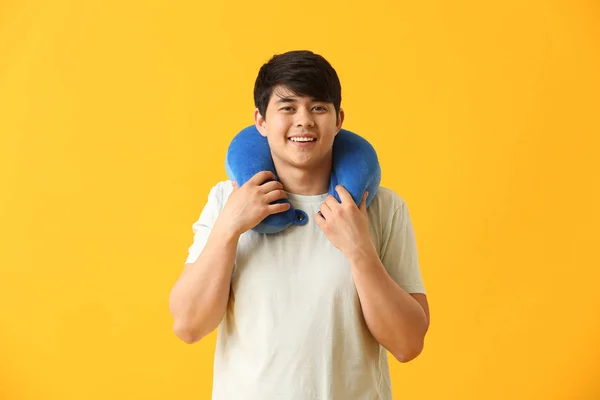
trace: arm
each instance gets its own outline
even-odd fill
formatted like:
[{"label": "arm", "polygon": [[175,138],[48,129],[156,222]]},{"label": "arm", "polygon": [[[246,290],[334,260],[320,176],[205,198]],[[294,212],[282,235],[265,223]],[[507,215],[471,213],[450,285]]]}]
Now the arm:
[{"label": "arm", "polygon": [[367,327],[378,342],[393,354],[395,358],[401,362],[411,361],[422,351],[424,338],[429,326],[429,311],[426,296],[420,293],[410,294],[396,283],[401,282],[418,272],[418,268],[406,268],[415,265],[411,259],[417,249],[411,250],[414,244],[408,231],[413,229],[406,219],[402,227],[394,229],[390,244],[397,253],[389,250],[383,258],[391,265],[396,264],[399,268],[394,268],[395,279],[390,276],[378,254],[370,237],[368,216],[366,206],[367,192],[358,208],[349,193],[339,185],[336,189],[342,201],[340,203],[332,196],[328,196],[319,213],[315,218],[317,223],[334,246],[344,253],[350,263],[354,281]]},{"label": "arm", "polygon": [[379,343],[392,353],[399,362],[407,362],[418,356],[423,348],[424,338],[429,326],[429,312],[426,296],[422,294],[409,294],[397,285],[386,271],[373,246],[349,254],[353,276],[366,324],[372,334]]},{"label": "arm", "polygon": [[169,301],[170,311],[174,319],[173,329],[176,335],[187,343],[195,343],[215,329],[223,318],[228,304],[230,285],[239,237],[245,232],[255,226],[267,216],[271,214],[285,211],[291,207],[289,203],[270,204],[287,196],[280,182],[275,181],[263,182],[276,177],[270,172],[264,171],[258,173],[239,188],[234,182],[234,189],[213,225],[206,226],[208,237],[199,256],[194,263],[188,263],[171,291]]},{"label": "arm", "polygon": [[183,272],[171,291],[169,304],[171,313],[174,319],[173,330],[178,337],[187,343],[194,343],[210,333],[218,326],[224,315],[229,298],[230,284],[239,236],[228,232],[217,222],[209,235],[206,245],[197,260],[191,264],[186,264]]}]

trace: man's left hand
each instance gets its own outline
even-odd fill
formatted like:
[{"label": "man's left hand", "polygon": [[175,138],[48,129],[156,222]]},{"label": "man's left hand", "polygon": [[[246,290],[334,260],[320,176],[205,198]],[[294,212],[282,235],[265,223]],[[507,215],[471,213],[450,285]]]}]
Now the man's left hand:
[{"label": "man's left hand", "polygon": [[315,216],[317,224],[332,244],[350,258],[357,252],[364,251],[374,246],[370,236],[367,210],[366,203],[368,192],[364,193],[362,200],[359,206],[357,207],[352,197],[346,189],[342,186],[338,184],[336,191],[340,197],[341,203],[333,196],[329,195],[321,205],[319,213]]}]

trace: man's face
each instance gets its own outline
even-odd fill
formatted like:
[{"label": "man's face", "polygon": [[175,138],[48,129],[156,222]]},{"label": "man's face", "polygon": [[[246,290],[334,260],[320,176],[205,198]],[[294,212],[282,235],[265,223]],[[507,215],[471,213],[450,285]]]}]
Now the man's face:
[{"label": "man's face", "polygon": [[336,120],[336,112],[333,103],[318,101],[309,97],[302,97],[295,95],[284,87],[278,85],[274,89],[266,111],[266,119],[256,109],[255,114],[255,123],[261,134],[267,138],[276,167],[288,165],[298,168],[311,169],[329,162],[334,139],[342,125],[344,114],[340,109],[340,117]]}]

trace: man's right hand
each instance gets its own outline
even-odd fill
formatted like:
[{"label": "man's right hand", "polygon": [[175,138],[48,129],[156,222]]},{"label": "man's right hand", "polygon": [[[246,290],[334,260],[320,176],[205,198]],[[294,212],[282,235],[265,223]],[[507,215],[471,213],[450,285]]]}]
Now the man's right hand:
[{"label": "man's right hand", "polygon": [[[238,236],[256,226],[265,218],[269,215],[287,211],[290,207],[290,203],[285,203],[269,204],[275,201],[287,198],[287,195],[283,189],[283,185],[277,181],[275,175],[269,171],[261,171],[255,175],[239,188],[235,180],[233,183],[234,189],[227,201],[216,223],[229,232]],[[274,179],[272,181],[264,182],[270,179]]]}]

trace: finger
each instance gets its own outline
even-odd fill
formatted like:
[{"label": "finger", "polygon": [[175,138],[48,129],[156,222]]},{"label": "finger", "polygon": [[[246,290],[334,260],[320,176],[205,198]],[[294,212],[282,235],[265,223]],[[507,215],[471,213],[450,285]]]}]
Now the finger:
[{"label": "finger", "polygon": [[267,211],[269,215],[278,213],[286,211],[291,207],[291,204],[286,202],[287,203],[282,203],[272,204],[267,207]]},{"label": "finger", "polygon": [[326,220],[324,216],[323,216],[321,212],[319,212],[315,214],[315,221],[318,226],[323,230],[325,226],[326,222]]},{"label": "finger", "polygon": [[366,201],[368,197],[368,193],[369,192],[365,191],[364,195],[359,207],[360,211],[365,212],[366,212],[367,208],[366,203]]},{"label": "finger", "polygon": [[281,190],[283,189],[283,185],[278,181],[270,181],[265,183],[260,186],[260,191],[265,194],[270,192],[274,190]]},{"label": "finger", "polygon": [[251,178],[248,182],[249,182],[253,185],[259,186],[268,180],[272,180],[276,179],[276,178],[273,172],[269,171],[260,171]]},{"label": "finger", "polygon": [[345,187],[341,185],[337,185],[335,189],[339,196],[342,204],[349,203],[354,203],[354,201],[352,197]]},{"label": "finger", "polygon": [[327,203],[322,203],[320,207],[320,212],[323,216],[326,220],[327,219],[331,212],[331,210]]},{"label": "finger", "polygon": [[277,200],[284,199],[288,198],[287,197],[287,193],[285,191],[281,190],[273,190],[263,196],[263,199],[266,204],[269,204]]},{"label": "finger", "polygon": [[234,181],[232,182],[234,190],[237,190],[239,187],[236,181]]},{"label": "finger", "polygon": [[325,200],[325,204],[332,210],[340,206],[340,204],[336,198],[332,195],[328,195]]}]

